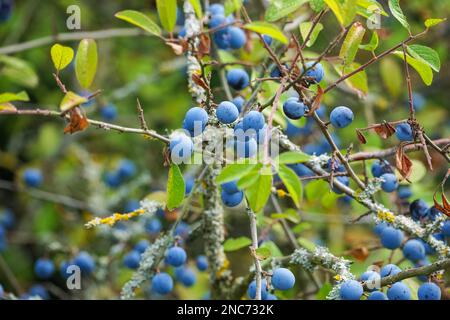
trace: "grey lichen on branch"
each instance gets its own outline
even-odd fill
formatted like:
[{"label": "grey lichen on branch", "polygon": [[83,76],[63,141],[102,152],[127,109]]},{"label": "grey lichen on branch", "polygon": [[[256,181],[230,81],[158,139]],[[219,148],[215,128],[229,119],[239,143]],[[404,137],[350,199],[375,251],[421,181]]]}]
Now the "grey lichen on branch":
[{"label": "grey lichen on branch", "polygon": [[216,164],[211,167],[205,176],[204,180],[205,184],[204,202],[203,225],[203,232],[204,248],[208,261],[210,275],[211,289],[211,299],[222,299],[227,298],[231,285],[232,277],[230,269],[228,267],[228,261],[224,251],[223,244],[225,237],[224,231],[223,210],[221,202],[219,189],[215,181],[216,177],[220,172],[220,166]]},{"label": "grey lichen on branch", "polygon": [[198,76],[202,70],[200,63],[195,55],[198,49],[200,43],[200,39],[194,35],[199,35],[201,31],[202,23],[196,17],[194,9],[189,1],[185,1],[183,9],[185,16],[185,24],[186,36],[189,40],[189,47],[187,53],[187,70],[188,82],[189,90],[198,104],[206,100],[206,93],[205,89],[198,85],[193,79],[194,76]]},{"label": "grey lichen on branch", "polygon": [[121,299],[125,300],[132,299],[135,295],[135,290],[141,286],[145,281],[150,281],[157,272],[157,267],[163,259],[165,255],[166,250],[174,243],[174,238],[171,234],[167,234],[157,239],[153,244],[149,246],[146,250],[141,256],[141,261],[138,270],[134,274],[131,280],[128,281],[123,287],[121,293]]}]

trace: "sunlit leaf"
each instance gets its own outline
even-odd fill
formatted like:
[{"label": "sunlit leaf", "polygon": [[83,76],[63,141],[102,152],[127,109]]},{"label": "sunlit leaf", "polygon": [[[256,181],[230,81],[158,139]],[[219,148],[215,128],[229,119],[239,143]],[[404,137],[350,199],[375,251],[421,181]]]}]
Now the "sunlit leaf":
[{"label": "sunlit leaf", "polygon": [[156,0],[156,4],[158,13],[161,23],[165,29],[169,32],[172,32],[175,26],[177,17],[177,5],[176,0]]},{"label": "sunlit leaf", "polygon": [[[367,94],[369,89],[368,86],[368,81],[366,72],[367,71],[363,70],[346,79],[345,82],[348,86],[356,92],[359,96],[363,96]],[[335,64],[334,67],[339,74],[340,75],[348,74],[359,68],[361,65],[358,63],[354,62],[350,65],[346,66],[344,71],[342,65]]]},{"label": "sunlit leaf", "polygon": [[416,59],[420,60],[428,64],[431,68],[437,72],[441,71],[440,70],[441,65],[439,56],[437,52],[431,48],[426,46],[415,44],[411,45],[410,44],[407,48],[409,54]]},{"label": "sunlit leaf", "polygon": [[[314,28],[306,45],[307,47],[311,47],[315,42],[319,34],[323,29],[323,25],[321,23],[317,23]],[[304,41],[305,41],[308,34],[309,34],[313,24],[312,22],[306,21],[308,22],[303,22],[299,25],[300,31],[301,34]]]},{"label": "sunlit leaf", "polygon": [[289,43],[287,38],[277,26],[267,22],[260,21],[256,21],[250,23],[243,26],[245,29],[253,31],[263,35],[267,35],[270,36],[275,39],[280,41],[280,42],[285,44]]},{"label": "sunlit leaf", "polygon": [[22,91],[18,93],[11,93],[9,92],[0,94],[0,104],[1,104],[13,101],[29,101],[29,97],[27,93],[28,92]]},{"label": "sunlit leaf", "polygon": [[435,26],[447,20],[447,18],[430,18],[425,21],[424,25],[428,28]]},{"label": "sunlit leaf", "polygon": [[65,95],[60,104],[60,110],[61,112],[65,112],[88,101],[89,100],[85,97],[78,95],[72,91],[68,91]]},{"label": "sunlit leaf", "polygon": [[309,161],[311,158],[311,156],[302,152],[294,152],[288,151],[282,153],[275,158],[274,162],[277,162],[281,164],[286,164],[303,163]]},{"label": "sunlit leaf", "polygon": [[159,36],[161,35],[161,30],[159,26],[155,23],[146,15],[140,12],[132,10],[125,10],[119,12],[115,14],[115,17],[128,22],[154,35]]},{"label": "sunlit leaf", "polygon": [[62,70],[66,67],[72,62],[74,55],[74,51],[71,47],[63,46],[59,44],[56,44],[52,46],[51,51],[51,57],[56,70]]},{"label": "sunlit leaf", "polygon": [[80,41],[77,52],[75,62],[75,70],[78,81],[83,88],[89,88],[94,80],[97,70],[98,57],[97,48],[96,42],[92,39],[84,39]]},{"label": "sunlit leaf", "polygon": [[263,209],[268,200],[271,193],[272,185],[272,173],[270,167],[263,167],[261,170],[259,175],[256,181],[252,186],[245,189],[245,194],[248,200],[250,207],[254,212],[258,212]]},{"label": "sunlit leaf", "polygon": [[234,163],[226,166],[218,176],[217,175],[216,182],[220,184],[240,179],[242,177],[252,170],[256,165],[257,164],[244,163],[240,164],[238,163]]},{"label": "sunlit leaf", "polygon": [[298,177],[294,171],[285,165],[280,165],[278,173],[283,183],[286,187],[293,201],[298,208],[303,195],[303,190],[302,185]]},{"label": "sunlit leaf", "polygon": [[243,0],[226,0],[224,4],[225,12],[225,16],[227,16],[237,11],[241,8],[243,4]]},{"label": "sunlit leaf", "polygon": [[340,50],[339,57],[342,59],[345,66],[351,64],[354,60],[365,33],[365,29],[360,22],[355,22],[350,28],[344,40]]},{"label": "sunlit leaf", "polygon": [[171,210],[179,206],[183,200],[185,195],[185,184],[183,176],[179,168],[176,164],[171,164],[169,171],[169,174],[167,184],[167,209]]},{"label": "sunlit leaf", "polygon": [[[406,58],[408,64],[410,65],[418,72],[422,79],[425,84],[429,86],[432,83],[433,79],[433,73],[431,67],[426,63],[411,57],[411,56],[407,55]],[[398,57],[404,60],[404,53],[401,51],[395,51],[394,54]]]},{"label": "sunlit leaf", "polygon": [[202,6],[200,0],[189,0],[189,1],[193,7],[196,14],[199,19],[201,19],[203,15],[202,8]]},{"label": "sunlit leaf", "polygon": [[328,6],[333,12],[341,25],[348,26],[353,20],[356,14],[357,8],[357,0],[325,0],[325,2]]},{"label": "sunlit leaf", "polygon": [[250,239],[246,237],[240,237],[238,238],[229,238],[224,242],[223,247],[224,251],[227,252],[239,250],[239,249],[250,246],[252,243],[251,239]]},{"label": "sunlit leaf", "polygon": [[266,11],[265,16],[265,21],[273,22],[278,20],[292,13],[298,9],[302,5],[308,2],[308,0],[273,0],[270,4]]},{"label": "sunlit leaf", "polygon": [[394,97],[399,97],[403,92],[404,87],[403,86],[403,78],[404,74],[399,64],[392,58],[387,57],[380,61],[380,73],[382,80],[383,85],[387,88],[390,94]]},{"label": "sunlit leaf", "polygon": [[391,12],[394,17],[401,23],[403,27],[410,31],[410,27],[408,22],[407,21],[406,17],[403,12],[400,6],[399,0],[389,0],[388,4]]}]

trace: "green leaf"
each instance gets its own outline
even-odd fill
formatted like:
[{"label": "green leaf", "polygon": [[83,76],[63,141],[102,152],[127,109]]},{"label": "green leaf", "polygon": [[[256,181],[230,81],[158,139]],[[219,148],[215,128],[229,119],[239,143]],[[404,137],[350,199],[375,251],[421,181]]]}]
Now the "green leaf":
[{"label": "green leaf", "polygon": [[185,196],[185,184],[183,176],[177,164],[171,164],[169,171],[168,179],[167,184],[167,209],[171,210],[179,206],[183,200]]},{"label": "green leaf", "polygon": [[14,57],[4,55],[0,55],[0,77],[4,77],[17,84],[29,88],[33,88],[37,86],[39,82],[39,78],[37,74],[31,64],[24,60]]},{"label": "green leaf", "polygon": [[425,27],[429,28],[439,24],[447,20],[447,18],[429,18],[431,19],[426,19],[425,24],[424,22]]},{"label": "green leaf", "polygon": [[244,29],[250,30],[263,35],[267,35],[270,36],[275,39],[280,41],[282,43],[286,44],[288,43],[288,39],[276,25],[271,24],[267,22],[260,21],[257,21],[250,23],[243,26]]},{"label": "green leaf", "polygon": [[308,239],[302,237],[297,239],[298,243],[307,250],[312,251],[314,251],[316,247],[315,243],[311,241]]},{"label": "green leaf", "polygon": [[323,284],[322,285],[319,291],[317,292],[316,297],[317,300],[325,300],[329,293],[332,289],[332,285],[328,282],[327,282]]},{"label": "green leaf", "polygon": [[161,23],[165,29],[169,32],[172,32],[174,28],[176,23],[177,13],[177,5],[176,0],[156,0],[156,4],[158,13]]},{"label": "green leaf", "polygon": [[292,13],[298,9],[298,8],[309,0],[272,0],[272,1],[266,11],[265,16],[265,21],[273,22],[278,20]]},{"label": "green leaf", "polygon": [[252,186],[257,180],[259,177],[260,173],[260,169],[261,169],[263,165],[261,164],[256,164],[258,165],[254,166],[252,170],[251,170],[239,179],[237,183],[238,188],[242,190]]},{"label": "green leaf", "polygon": [[280,165],[278,173],[283,183],[286,187],[292,199],[296,206],[296,207],[300,207],[300,202],[303,196],[303,190],[302,185],[298,177],[294,171],[285,165]]},{"label": "green leaf", "polygon": [[[423,81],[427,86],[431,85],[431,84],[433,80],[433,73],[431,67],[426,63],[411,57],[408,54],[406,59],[408,64],[412,66],[419,74],[421,77]],[[403,60],[404,60],[404,53],[401,51],[395,51],[394,54],[395,55]]]},{"label": "green leaf", "polygon": [[250,207],[254,212],[258,212],[262,210],[267,202],[269,197],[271,193],[272,183],[272,172],[270,167],[263,167],[260,171],[260,173],[254,184],[246,189],[245,188],[245,193],[247,197]]},{"label": "green leaf", "polygon": [[96,75],[98,59],[97,48],[96,42],[92,39],[84,39],[81,40],[77,51],[75,63],[75,70],[78,81],[82,87],[86,89],[90,87]]},{"label": "green leaf", "polygon": [[[311,47],[315,42],[319,34],[323,29],[323,25],[321,23],[317,23],[317,24],[313,30],[308,41],[306,45],[307,47]],[[299,25],[300,31],[301,34],[304,41],[306,40],[306,38],[310,31],[313,25],[313,23],[308,21],[309,22],[304,22]]]},{"label": "green leaf", "polygon": [[225,12],[225,16],[227,16],[237,11],[241,8],[243,4],[243,0],[226,0],[224,4]]},{"label": "green leaf", "polygon": [[437,72],[441,71],[440,70],[441,65],[439,56],[437,52],[431,48],[426,46],[415,44],[411,45],[410,44],[407,48],[409,54],[416,59],[426,63],[434,70]]},{"label": "green leaf", "polygon": [[382,80],[383,85],[387,88],[390,94],[394,97],[398,97],[402,94],[403,90],[403,72],[401,68],[398,63],[391,58],[387,57],[380,61],[380,73]]},{"label": "green leaf", "polygon": [[196,14],[199,19],[201,19],[203,15],[202,8],[200,0],[189,0],[189,1],[193,7]]},{"label": "green leaf", "polygon": [[367,17],[376,13],[375,9],[379,10],[379,13],[384,16],[389,16],[386,12],[381,4],[376,0],[357,0],[357,6],[361,8],[366,10],[366,12],[364,12],[364,16]]},{"label": "green leaf", "polygon": [[[367,75],[365,70],[363,70],[346,79],[345,82],[348,86],[356,92],[359,96],[363,96],[367,94],[369,89],[368,86],[368,82]],[[345,71],[341,64],[337,65],[335,63],[334,67],[339,74],[340,75],[348,74],[359,68],[361,66],[359,63],[353,62],[352,64],[345,67]]]},{"label": "green leaf", "polygon": [[270,257],[271,257],[272,254],[269,248],[265,247],[259,247],[259,248],[255,250],[256,255],[257,255],[260,260],[264,260]]},{"label": "green leaf", "polygon": [[242,177],[252,170],[256,165],[256,164],[245,163],[241,164],[237,163],[233,163],[226,166],[218,176],[217,175],[216,182],[220,184],[240,179]]},{"label": "green leaf", "polygon": [[371,38],[369,42],[369,43],[363,45],[359,45],[359,48],[363,50],[374,52],[378,46],[379,42],[379,38],[377,32],[375,31],[373,31]]},{"label": "green leaf", "polygon": [[240,249],[246,247],[250,246],[252,243],[251,239],[250,239],[246,237],[240,237],[238,238],[228,238],[223,245],[223,248],[225,252],[235,251]]},{"label": "green leaf", "polygon": [[365,33],[365,29],[360,22],[355,22],[351,27],[348,32],[344,40],[340,51],[339,56],[343,61],[344,66],[351,64],[354,60]]},{"label": "green leaf", "polygon": [[325,2],[332,11],[342,26],[348,26],[353,20],[356,14],[357,8],[357,0],[325,0]]},{"label": "green leaf", "polygon": [[393,15],[402,25],[405,28],[409,31],[410,31],[410,27],[408,22],[407,21],[406,17],[403,12],[400,6],[399,1],[401,0],[389,0],[388,4],[390,10]]},{"label": "green leaf", "polygon": [[316,12],[319,12],[324,9],[325,5],[325,1],[323,0],[310,0],[310,5],[312,9]]},{"label": "green leaf", "polygon": [[272,241],[264,241],[260,246],[260,248],[267,248],[270,250],[272,258],[273,257],[282,257],[283,255],[281,251],[276,244]]},{"label": "green leaf", "polygon": [[29,97],[27,93],[28,92],[22,91],[18,93],[11,93],[9,92],[0,94],[0,104],[1,104],[13,101],[29,101]]},{"label": "green leaf", "polygon": [[285,164],[302,163],[309,161],[311,158],[311,156],[302,152],[295,152],[290,151],[279,154],[275,159],[275,162],[277,162],[281,164]]},{"label": "green leaf", "polygon": [[270,216],[273,219],[286,219],[293,222],[294,223],[298,223],[300,222],[300,218],[296,210],[290,208],[288,209],[282,213],[275,213]]},{"label": "green leaf", "polygon": [[144,14],[140,12],[132,10],[126,10],[115,13],[115,17],[128,22],[154,35],[159,36],[161,35],[161,31],[160,27]]},{"label": "green leaf", "polygon": [[88,101],[88,99],[77,94],[71,91],[68,91],[65,95],[60,104],[60,111],[63,112],[67,111]]},{"label": "green leaf", "polygon": [[71,47],[63,46],[59,44],[56,44],[52,46],[51,51],[51,57],[53,62],[56,69],[57,71],[62,70],[70,64],[73,59],[74,55],[74,51]]}]

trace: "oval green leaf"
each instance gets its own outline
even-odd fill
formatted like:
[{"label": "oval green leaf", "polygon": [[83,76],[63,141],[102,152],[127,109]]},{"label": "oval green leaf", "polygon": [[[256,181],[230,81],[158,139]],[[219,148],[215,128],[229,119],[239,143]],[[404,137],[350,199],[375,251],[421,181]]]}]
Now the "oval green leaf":
[{"label": "oval green leaf", "polygon": [[260,21],[256,21],[245,25],[244,26],[245,29],[250,30],[263,35],[268,35],[284,44],[288,44],[288,40],[287,38],[277,26],[267,22]]},{"label": "oval green leaf", "polygon": [[400,6],[399,1],[400,0],[389,0],[388,4],[390,10],[393,15],[402,25],[405,28],[409,31],[410,31],[410,27],[408,22],[407,21],[406,17],[403,12]]},{"label": "oval green leaf", "polygon": [[185,184],[183,176],[177,164],[171,164],[169,171],[168,179],[167,184],[167,203],[166,205],[169,210],[171,210],[179,206],[183,200],[185,196]]},{"label": "oval green leaf", "polygon": [[439,56],[437,52],[433,49],[429,47],[421,45],[415,44],[407,46],[408,52],[411,56],[428,64],[431,68],[437,72],[441,71],[440,70],[441,65]]},{"label": "oval green leaf", "polygon": [[278,20],[292,13],[298,9],[298,8],[309,0],[272,0],[272,1],[266,11],[265,16],[265,21],[273,22]]},{"label": "oval green leaf", "polygon": [[161,31],[160,27],[144,14],[138,11],[130,10],[125,10],[117,13],[115,15],[116,18],[123,20],[132,24],[152,34],[157,36],[161,36]]},{"label": "oval green leaf", "polygon": [[302,185],[298,177],[294,171],[285,165],[280,165],[278,173],[283,183],[286,187],[293,201],[298,208],[303,195],[303,190]]},{"label": "oval green leaf", "polygon": [[[433,73],[431,67],[426,63],[407,55],[407,63],[413,67],[418,73],[423,81],[427,86],[430,86],[433,80]],[[404,53],[401,51],[395,51],[394,54],[395,55],[403,60],[404,60]]]},{"label": "oval green leaf", "polygon": [[225,241],[223,245],[223,248],[225,252],[235,251],[240,249],[246,247],[250,246],[252,243],[251,239],[250,239],[246,237],[241,237],[237,238],[230,238]]},{"label": "oval green leaf", "polygon": [[282,153],[275,158],[275,162],[277,162],[281,164],[285,164],[302,163],[309,161],[311,158],[311,156],[302,152],[293,152],[290,151]]},{"label": "oval green leaf", "polygon": [[[323,25],[321,23],[317,23],[313,30],[312,31],[308,41],[306,44],[307,47],[311,47],[315,42],[319,34],[323,29]],[[301,35],[304,41],[305,41],[308,34],[309,34],[311,29],[313,25],[313,23],[309,21],[305,22],[304,22],[299,25]]]},{"label": "oval green leaf", "polygon": [[18,93],[12,93],[8,92],[0,94],[0,104],[1,104],[13,101],[29,101],[29,97],[27,93],[28,92],[22,91]]},{"label": "oval green leaf", "polygon": [[158,13],[161,23],[165,29],[169,32],[172,32],[174,28],[176,23],[177,13],[177,5],[176,0],[156,0],[156,4]]},{"label": "oval green leaf", "polygon": [[355,22],[351,27],[348,32],[344,40],[340,51],[339,56],[342,59],[345,66],[351,64],[354,60],[365,33],[365,29],[360,22]]},{"label": "oval green leaf", "polygon": [[97,48],[96,42],[92,39],[82,39],[78,47],[75,63],[75,68],[76,76],[81,86],[86,89],[90,87],[96,75],[98,59]]}]

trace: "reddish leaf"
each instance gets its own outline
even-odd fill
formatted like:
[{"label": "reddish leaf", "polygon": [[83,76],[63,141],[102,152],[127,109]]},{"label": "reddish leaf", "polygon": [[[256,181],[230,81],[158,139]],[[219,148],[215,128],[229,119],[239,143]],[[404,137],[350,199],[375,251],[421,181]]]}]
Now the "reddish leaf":
[{"label": "reddish leaf", "polygon": [[413,164],[409,157],[405,154],[403,149],[403,145],[400,145],[397,150],[396,155],[396,166],[401,175],[406,179],[408,179],[412,172],[412,168]]},{"label": "reddish leaf", "polygon": [[198,49],[198,54],[200,60],[203,56],[204,56],[209,54],[211,45],[210,42],[210,37],[205,34],[201,34],[200,37],[200,41]]},{"label": "reddish leaf", "polygon": [[448,169],[447,173],[442,182],[441,183],[441,192],[442,206],[437,200],[437,194],[438,190],[435,191],[433,198],[435,206],[437,209],[449,217],[450,217],[450,204],[446,197],[446,196],[444,192],[444,186],[446,182],[450,175],[450,169]]},{"label": "reddish leaf", "polygon": [[385,122],[385,123],[379,125],[373,128],[374,130],[381,138],[386,139],[393,135],[396,132],[395,128],[391,125],[389,123]]},{"label": "reddish leaf", "polygon": [[198,74],[193,74],[192,76],[192,80],[198,85],[204,89],[208,91],[209,91],[209,89],[207,85],[203,80]]},{"label": "reddish leaf", "polygon": [[358,247],[360,248],[355,248],[351,250],[350,254],[356,259],[361,262],[364,262],[367,258],[369,254],[369,250],[365,247]]},{"label": "reddish leaf", "polygon": [[85,130],[89,125],[88,120],[79,107],[76,107],[70,110],[69,111],[69,122],[67,125],[64,129],[64,134],[68,133],[72,134],[76,132]]},{"label": "reddish leaf", "polygon": [[323,96],[324,92],[322,88],[319,85],[318,87],[318,91],[316,96],[311,106],[311,108],[308,113],[308,115],[312,115],[316,110],[320,108],[320,106]]},{"label": "reddish leaf", "polygon": [[356,130],[356,132],[358,139],[362,144],[366,144],[367,142],[367,141],[364,135],[360,130]]}]

